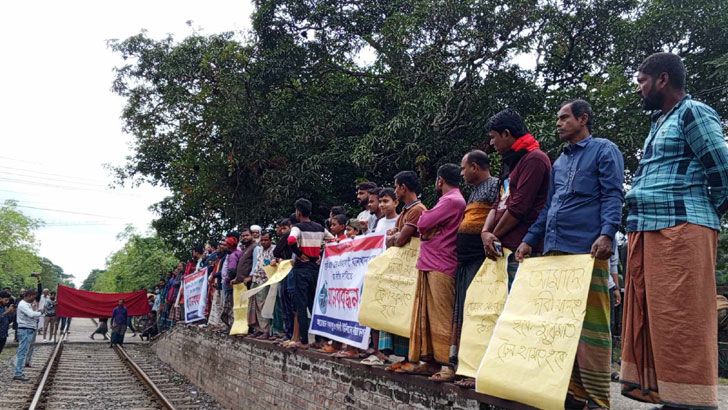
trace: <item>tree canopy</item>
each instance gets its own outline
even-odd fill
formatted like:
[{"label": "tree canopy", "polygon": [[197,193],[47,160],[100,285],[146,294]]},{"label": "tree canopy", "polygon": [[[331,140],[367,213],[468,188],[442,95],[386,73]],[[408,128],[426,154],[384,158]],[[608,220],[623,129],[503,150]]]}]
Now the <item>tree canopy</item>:
[{"label": "tree canopy", "polygon": [[37,281],[29,275],[34,272],[40,273],[43,286],[49,289],[55,289],[59,283],[69,286],[73,286],[71,281],[72,275],[65,274],[62,268],[51,261],[38,255],[38,243],[33,232],[42,225],[42,221],[27,216],[17,209],[17,203],[13,201],[7,201],[0,209],[0,287],[10,287],[15,293],[21,288],[34,287]]},{"label": "tree canopy", "polygon": [[291,213],[296,197],[313,200],[315,216],[322,217],[332,205],[353,204],[355,183],[364,179],[391,186],[394,173],[407,169],[417,170],[426,189],[423,198],[428,205],[435,201],[433,182],[438,165],[458,161],[467,150],[489,146],[484,126],[489,117],[506,106],[517,109],[553,160],[562,147],[554,129],[558,104],[576,96],[590,101],[595,110],[595,135],[613,140],[624,154],[628,182],[637,165],[650,122],[634,93],[634,75],[641,60],[655,51],[674,51],[686,60],[689,93],[714,107],[725,119],[728,114],[728,3],[702,0],[687,3],[675,0],[460,0],[456,1],[408,0],[353,1],[315,0],[257,0],[250,33],[192,34],[183,39],[151,39],[145,32],[109,45],[127,62],[118,69],[113,89],[127,100],[123,113],[124,129],[135,137],[125,165],[114,168],[119,181],[146,181],[169,188],[171,196],[153,206],[159,217],[152,223],[161,238],[182,256],[191,244],[253,222],[264,225]]}]

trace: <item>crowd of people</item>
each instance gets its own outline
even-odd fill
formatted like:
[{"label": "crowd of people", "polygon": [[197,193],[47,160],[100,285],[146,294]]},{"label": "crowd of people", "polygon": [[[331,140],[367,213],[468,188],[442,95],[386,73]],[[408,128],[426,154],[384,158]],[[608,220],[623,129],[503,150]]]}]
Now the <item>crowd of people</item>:
[{"label": "crowd of people", "polygon": [[[149,338],[184,321],[183,277],[202,270],[208,274],[208,295],[202,327],[227,333],[233,324],[233,285],[244,284],[249,289],[261,286],[269,279],[264,268],[293,258],[292,272],[278,286],[272,318],[262,315],[270,287],[250,297],[248,312],[249,338],[276,342],[290,349],[314,349],[400,373],[425,375],[435,382],[453,382],[465,388],[474,388],[474,379],[456,376],[466,291],[486,258],[497,260],[510,251],[506,265],[510,285],[524,259],[550,255],[589,254],[595,259],[584,321],[565,403],[567,409],[609,408],[612,371],[612,338],[613,306],[623,303],[621,371],[622,394],[636,400],[660,404],[664,408],[717,408],[717,330],[715,267],[720,216],[728,209],[728,153],[719,116],[713,109],[692,99],[685,91],[686,71],[681,59],[672,53],[656,53],[645,60],[638,71],[638,93],[646,110],[655,111],[640,163],[625,198],[623,154],[613,142],[592,135],[594,113],[589,103],[580,99],[565,101],[555,114],[558,135],[567,144],[553,164],[516,110],[506,109],[490,117],[485,130],[502,163],[499,175],[491,175],[489,155],[477,149],[464,154],[460,164],[444,164],[437,169],[436,189],[440,199],[430,210],[419,200],[422,188],[416,171],[400,171],[392,181],[365,182],[357,185],[357,201],[364,210],[353,217],[344,206],[332,206],[327,221],[312,221],[312,203],[303,197],[294,202],[295,213],[274,222],[275,234],[257,225],[228,233],[225,238],[191,248],[192,259],[180,263],[154,287],[142,335]],[[372,233],[386,234],[386,246],[403,247],[416,237],[421,241],[416,267],[419,273],[409,338],[373,329],[369,349],[361,350],[319,337],[309,340],[309,315],[313,308],[323,245]],[[626,227],[628,247],[623,301],[615,249],[625,200],[628,206]],[[129,320],[122,302],[112,316],[113,333],[122,341]],[[463,182],[472,190],[467,200],[459,190]],[[108,326],[103,320],[97,332],[105,334]]]},{"label": "crowd of people", "polygon": [[37,289],[20,289],[17,298],[13,294],[13,290],[9,287],[5,287],[0,293],[0,352],[1,354],[6,344],[10,329],[14,329],[14,341],[18,343],[14,380],[28,381],[29,379],[23,372],[24,367],[31,367],[30,363],[34,352],[35,341],[38,336],[42,336],[44,342],[53,342],[57,341],[58,334],[62,335],[69,332],[72,318],[56,318],[56,292],[43,288],[39,273],[33,274],[37,281]]},{"label": "crowd of people", "polygon": [[[499,176],[491,175],[488,155],[476,149],[465,154],[460,164],[443,164],[437,171],[436,187],[439,199],[431,210],[419,200],[422,189],[416,171],[399,171],[389,188],[368,181],[357,186],[357,199],[364,210],[351,219],[344,206],[332,206],[328,220],[322,224],[311,220],[312,203],[303,197],[294,203],[295,213],[275,222],[275,236],[256,225],[191,250],[193,259],[179,264],[155,289],[154,311],[158,312],[160,329],[168,329],[183,318],[181,284],[184,276],[205,268],[211,278],[204,327],[228,332],[233,322],[232,285],[242,283],[253,289],[268,280],[264,267],[294,257],[293,270],[278,289],[272,320],[261,315],[268,289],[250,298],[248,316],[251,338],[273,341],[294,350],[312,348],[372,365],[387,365],[387,371],[428,376],[434,382],[452,382],[472,389],[475,380],[456,376],[466,290],[486,258],[497,259],[510,249],[507,265],[510,286],[523,259],[547,255],[590,254],[595,258],[583,327],[565,403],[566,408],[609,408],[612,347],[613,306],[622,303],[615,248],[625,199],[628,206],[627,223],[628,253],[624,289],[621,374],[622,394],[636,400],[662,404],[664,408],[717,408],[717,328],[714,273],[720,217],[728,207],[728,153],[719,116],[711,107],[691,99],[685,90],[686,72],[679,56],[660,52],[647,58],[639,68],[637,92],[646,110],[655,111],[644,152],[625,198],[623,154],[613,142],[592,136],[593,112],[589,103],[580,99],[565,101],[556,114],[557,135],[567,144],[553,165],[517,111],[506,109],[491,117],[486,126],[491,144],[503,159]],[[410,338],[372,330],[370,349],[363,351],[322,338],[308,339],[309,314],[312,310],[323,244],[372,233],[385,233],[387,246],[405,246],[413,237],[422,240],[416,266],[419,273]],[[467,201],[459,191],[463,181],[473,189]],[[674,335],[691,342],[675,347]]]}]

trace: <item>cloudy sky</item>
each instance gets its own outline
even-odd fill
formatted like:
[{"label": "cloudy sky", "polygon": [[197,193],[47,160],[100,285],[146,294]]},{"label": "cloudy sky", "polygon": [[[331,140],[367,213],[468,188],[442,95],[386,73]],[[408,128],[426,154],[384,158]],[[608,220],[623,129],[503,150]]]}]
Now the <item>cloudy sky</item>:
[{"label": "cloudy sky", "polygon": [[192,20],[192,26],[207,34],[225,31],[248,31],[252,6],[249,1],[143,1],[132,0],[119,3],[88,1],[60,2],[56,1],[0,2],[0,125],[0,204],[8,199],[16,199],[23,214],[43,219],[47,225],[37,232],[41,254],[74,275],[78,286],[93,268],[103,268],[107,257],[123,245],[115,237],[128,223],[142,231],[146,230],[154,216],[147,208],[165,196],[165,190],[149,186],[137,188],[109,189],[112,178],[103,164],[121,165],[129,151],[130,136],[123,133],[120,116],[124,100],[110,91],[114,67],[121,65],[121,60],[106,47],[106,40],[126,38],[146,29],[153,38],[162,38],[171,32],[179,40],[193,31],[185,22]]}]

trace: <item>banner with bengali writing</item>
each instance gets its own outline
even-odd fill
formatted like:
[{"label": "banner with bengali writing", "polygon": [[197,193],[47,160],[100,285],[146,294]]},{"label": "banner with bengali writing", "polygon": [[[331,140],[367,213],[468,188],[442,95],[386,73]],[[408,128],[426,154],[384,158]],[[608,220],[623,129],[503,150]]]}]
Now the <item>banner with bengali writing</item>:
[{"label": "banner with bengali writing", "polygon": [[527,259],[520,265],[502,314],[497,322],[491,339],[477,373],[475,391],[527,404],[548,410],[563,408],[584,319],[594,261],[589,254],[540,257]]},{"label": "banner with bengali writing", "polygon": [[458,365],[456,374],[474,378],[490,341],[496,323],[504,307],[508,294],[508,285],[507,262],[511,251],[504,248],[504,255],[496,261],[486,258],[467,290],[464,306],[464,311],[458,355]]},{"label": "banner with bengali writing", "polygon": [[206,304],[208,278],[206,269],[202,269],[188,275],[183,278],[184,286],[184,301],[185,323],[191,323],[205,319],[204,308]]},{"label": "banner with bengali writing", "polygon": [[410,336],[412,314],[418,274],[416,267],[416,262],[419,255],[420,239],[412,238],[408,244],[403,247],[391,247],[370,262],[366,271],[362,296],[362,305],[359,311],[359,323],[368,327],[406,337]]},{"label": "banner with bengali writing", "polygon": [[326,245],[323,256],[317,282],[316,293],[310,326],[310,333],[326,337],[358,348],[367,349],[369,342],[370,328],[360,324],[358,319],[361,302],[361,297],[365,274],[370,261],[378,256],[384,251],[385,241],[385,235],[369,235]]},{"label": "banner with bengali writing", "polygon": [[230,331],[230,335],[247,334],[249,326],[247,321],[249,300],[247,297],[243,297],[243,295],[247,289],[245,283],[233,284],[233,307],[234,321]]}]

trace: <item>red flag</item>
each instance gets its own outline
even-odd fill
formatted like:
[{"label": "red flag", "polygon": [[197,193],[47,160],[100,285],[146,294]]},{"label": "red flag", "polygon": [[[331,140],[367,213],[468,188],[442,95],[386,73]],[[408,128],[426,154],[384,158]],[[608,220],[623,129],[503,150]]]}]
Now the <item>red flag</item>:
[{"label": "red flag", "polygon": [[148,314],[150,311],[146,290],[141,290],[136,292],[122,293],[102,293],[79,290],[61,285],[58,285],[57,294],[57,299],[56,316],[61,317],[92,318],[99,318],[110,317],[114,308],[118,306],[118,300],[123,299],[129,316],[136,316]]}]

